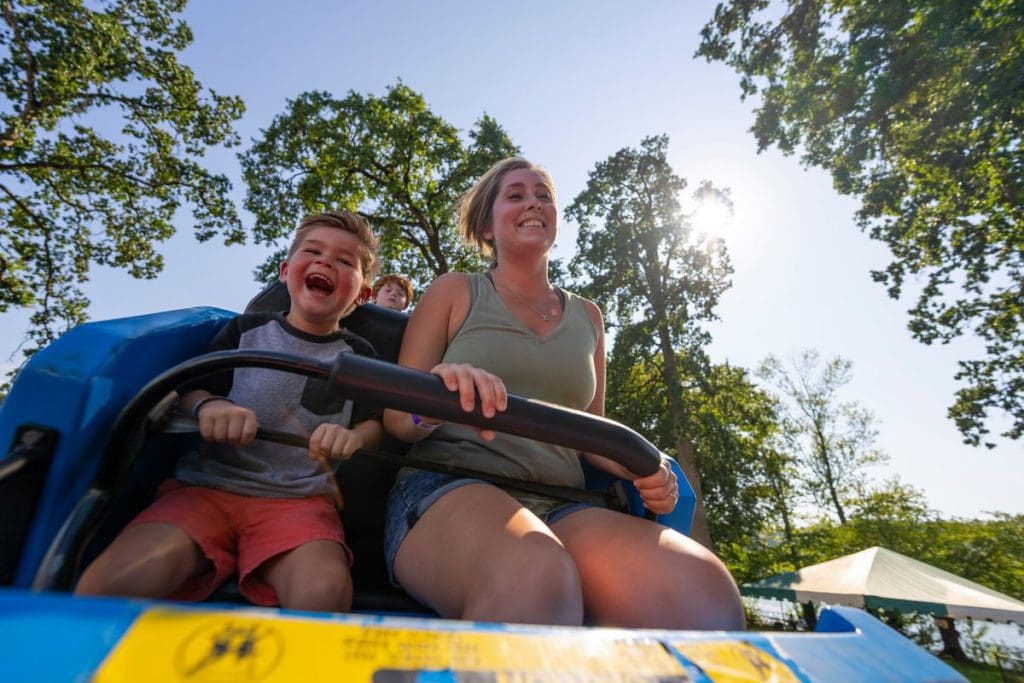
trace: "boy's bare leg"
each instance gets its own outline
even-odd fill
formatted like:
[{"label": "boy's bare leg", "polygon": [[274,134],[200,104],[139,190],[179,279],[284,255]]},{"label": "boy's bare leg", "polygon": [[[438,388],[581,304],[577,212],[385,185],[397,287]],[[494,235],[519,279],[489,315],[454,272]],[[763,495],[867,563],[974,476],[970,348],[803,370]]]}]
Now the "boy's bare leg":
[{"label": "boy's bare leg", "polygon": [[143,523],[125,530],[115,540],[84,572],[75,589],[77,595],[116,595],[120,596],[161,598],[169,596],[188,579],[212,569],[212,565],[188,535],[178,527],[163,523]]},{"label": "boy's bare leg", "polygon": [[345,612],[351,609],[353,591],[347,556],[341,545],[331,540],[314,540],[267,561],[258,569],[264,581],[274,589],[282,607],[295,610]]}]

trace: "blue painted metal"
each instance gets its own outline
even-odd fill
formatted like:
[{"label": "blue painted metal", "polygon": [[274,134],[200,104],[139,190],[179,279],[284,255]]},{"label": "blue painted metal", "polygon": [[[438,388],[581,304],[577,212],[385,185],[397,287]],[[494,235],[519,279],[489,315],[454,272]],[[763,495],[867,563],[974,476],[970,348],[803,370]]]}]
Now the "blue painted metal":
[{"label": "blue painted metal", "polygon": [[[677,462],[670,460],[670,464],[677,477],[679,484],[679,500],[675,508],[671,513],[658,515],[655,521],[689,535],[691,530],[695,505],[695,494],[692,488]],[[584,471],[586,479],[586,487],[591,490],[599,492],[605,492],[616,480],[612,475],[588,465],[584,462]],[[637,516],[644,516],[645,510],[642,499],[635,487],[623,481],[624,492],[628,501],[630,513]]]},{"label": "blue painted metal", "polygon": [[116,599],[81,599],[59,594],[31,593],[18,590],[1,590],[0,595],[0,681],[36,681],[40,682],[86,681],[144,608],[145,603]]},{"label": "blue painted metal", "polygon": [[835,681],[873,683],[884,681],[964,681],[963,677],[950,667],[925,650],[914,645],[905,637],[862,610],[850,607],[836,607],[821,610],[815,634],[784,633],[770,636],[775,644],[797,662],[801,672],[813,681]]},{"label": "blue painted metal", "polygon": [[122,406],[152,378],[169,367],[202,352],[216,331],[235,314],[216,308],[195,308],[79,325],[36,354],[19,373],[9,395],[0,406],[0,447],[7,449],[19,424],[33,423],[54,428],[59,432],[57,449],[14,580],[16,586],[28,586],[50,542],[95,475],[99,458],[106,446],[108,431]]}]

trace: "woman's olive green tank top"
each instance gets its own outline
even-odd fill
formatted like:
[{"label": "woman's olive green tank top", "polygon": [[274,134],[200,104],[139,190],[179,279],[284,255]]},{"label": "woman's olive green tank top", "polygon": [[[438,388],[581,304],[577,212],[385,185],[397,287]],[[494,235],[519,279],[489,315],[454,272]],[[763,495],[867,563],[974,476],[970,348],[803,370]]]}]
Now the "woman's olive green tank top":
[{"label": "woman's olive green tank top", "polygon": [[[595,394],[596,379],[593,359],[597,344],[597,334],[582,299],[570,293],[565,293],[565,307],[559,324],[547,336],[539,337],[522,324],[506,307],[485,274],[468,274],[470,306],[466,319],[451,341],[442,360],[449,363],[468,363],[501,377],[509,393],[581,410],[588,408]],[[424,460],[462,467],[467,467],[514,479],[581,488],[584,480],[577,452],[566,448],[499,433],[493,442],[485,442],[475,430],[447,423],[436,430],[425,440],[413,446],[410,455]],[[541,517],[560,502],[514,491],[508,492]]]}]

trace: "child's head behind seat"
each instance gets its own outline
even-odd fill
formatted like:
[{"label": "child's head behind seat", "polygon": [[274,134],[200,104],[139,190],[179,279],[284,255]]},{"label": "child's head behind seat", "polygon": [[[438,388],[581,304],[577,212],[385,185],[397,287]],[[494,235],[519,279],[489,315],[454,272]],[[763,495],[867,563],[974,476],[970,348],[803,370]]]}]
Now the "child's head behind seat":
[{"label": "child's head behind seat", "polygon": [[372,290],[372,300],[378,305],[398,311],[404,311],[412,300],[413,290],[411,279],[400,274],[388,274],[380,277],[374,284]]}]

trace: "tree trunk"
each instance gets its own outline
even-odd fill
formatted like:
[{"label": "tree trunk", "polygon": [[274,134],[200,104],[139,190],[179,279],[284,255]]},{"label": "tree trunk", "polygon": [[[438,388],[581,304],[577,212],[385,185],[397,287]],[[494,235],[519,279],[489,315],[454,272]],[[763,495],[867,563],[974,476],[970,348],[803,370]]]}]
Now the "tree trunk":
[{"label": "tree trunk", "polygon": [[777,509],[783,521],[784,533],[784,540],[789,552],[790,559],[794,567],[800,566],[800,560],[796,543],[795,533],[788,506],[785,496],[782,484],[780,482],[781,475],[772,468],[770,469],[768,481],[774,495]]},{"label": "tree trunk", "polygon": [[825,488],[839,519],[840,524],[845,525],[847,521],[844,509],[839,498],[834,475],[832,471],[832,453],[829,447],[828,442],[820,425],[816,424],[815,442],[816,456],[821,465]]},{"label": "tree trunk", "polygon": [[677,461],[694,491],[695,497],[694,517],[690,537],[713,551],[713,546],[706,514],[703,504],[701,476],[697,467],[694,445],[687,435],[688,431],[689,415],[682,397],[681,383],[675,355],[672,348],[667,324],[662,323],[657,326],[659,341],[663,359],[663,380],[668,390],[668,401],[676,444]]},{"label": "tree trunk", "polygon": [[943,643],[943,648],[938,655],[941,657],[946,657],[955,661],[962,662],[966,662],[970,661],[963,649],[961,645],[959,635],[956,629],[954,619],[933,617],[934,622],[938,629]]},{"label": "tree trunk", "polygon": [[706,547],[714,550],[706,514],[703,504],[701,488],[701,479],[696,466],[695,452],[693,443],[685,437],[679,437],[676,442],[677,461],[690,484],[694,490],[696,500],[694,510],[693,522],[690,535],[694,539]]},{"label": "tree trunk", "polygon": [[808,631],[814,631],[817,623],[817,612],[813,601],[809,601],[801,604],[801,611]]}]

